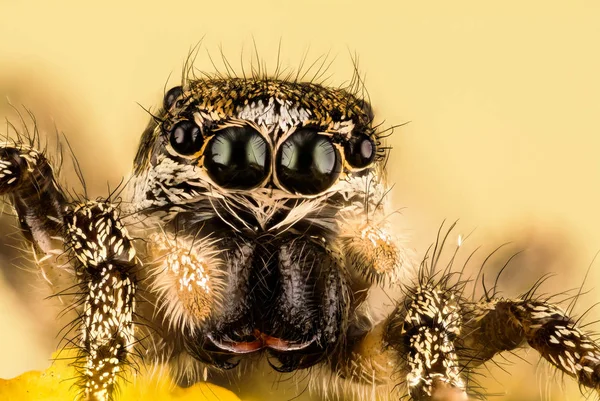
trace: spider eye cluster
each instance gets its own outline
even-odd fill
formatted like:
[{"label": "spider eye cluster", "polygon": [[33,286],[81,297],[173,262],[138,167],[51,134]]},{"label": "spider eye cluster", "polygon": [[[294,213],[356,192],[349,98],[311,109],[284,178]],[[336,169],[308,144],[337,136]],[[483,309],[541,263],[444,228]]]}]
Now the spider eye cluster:
[{"label": "spider eye cluster", "polygon": [[213,132],[205,138],[201,129],[194,121],[182,120],[173,125],[169,134],[169,142],[173,150],[183,156],[203,156],[202,164],[211,180],[222,188],[233,189],[248,189],[255,188],[263,184],[274,174],[276,184],[289,192],[306,195],[314,195],[323,192],[335,184],[343,170],[344,162],[352,169],[361,169],[369,166],[375,159],[376,147],[372,138],[365,134],[355,134],[341,146],[334,144],[331,137],[320,133],[314,128],[299,128],[274,149],[262,135],[252,127],[247,125],[231,126]]}]

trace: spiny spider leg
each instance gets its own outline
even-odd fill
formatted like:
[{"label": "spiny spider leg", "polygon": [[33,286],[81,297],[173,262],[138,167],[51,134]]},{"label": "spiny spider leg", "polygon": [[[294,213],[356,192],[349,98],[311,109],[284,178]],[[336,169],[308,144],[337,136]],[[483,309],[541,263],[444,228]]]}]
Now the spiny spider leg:
[{"label": "spiny spider leg", "polygon": [[460,303],[460,294],[455,290],[433,280],[421,278],[419,285],[409,290],[404,304],[398,306],[388,320],[383,339],[398,353],[398,357],[404,359],[406,364],[408,393],[413,400],[423,400],[438,399],[442,393],[454,400],[467,400],[465,382],[461,375],[461,368],[458,361],[455,341],[462,329],[462,313]]},{"label": "spiny spider leg", "polygon": [[83,287],[84,301],[81,334],[81,356],[84,360],[81,366],[83,395],[88,399],[102,401],[110,398],[114,385],[115,378],[127,361],[134,339],[133,325],[134,297],[136,284],[134,272],[137,262],[134,249],[125,229],[121,224],[115,208],[106,202],[90,202],[71,210],[63,192],[57,184],[52,167],[42,153],[22,143],[17,143],[11,146],[0,147],[0,195],[7,195],[17,213],[23,234],[33,245],[36,259],[46,279],[53,283],[60,274],[60,268],[70,269],[69,263],[44,263],[47,259],[63,255],[65,243],[75,261],[75,274]]},{"label": "spiny spider leg", "polygon": [[82,376],[80,382],[84,398],[91,401],[105,401],[111,399],[117,377],[129,360],[134,342],[134,328],[133,315],[135,310],[136,270],[138,263],[135,250],[125,228],[121,223],[116,207],[107,202],[99,201],[80,205],[69,211],[65,218],[66,228],[66,245],[76,261],[75,266],[76,273],[81,283],[84,303],[81,319],[81,341],[80,360],[77,366]]},{"label": "spiny spider leg", "polygon": [[[419,401],[432,400],[467,400],[467,386],[462,374],[465,369],[459,363],[458,351],[455,342],[462,329],[462,303],[460,286],[449,285],[443,280],[437,280],[421,275],[418,283],[406,288],[406,296],[403,303],[398,304],[393,313],[385,320],[366,330],[365,334],[350,345],[350,352],[337,360],[335,368],[345,377],[366,385],[372,388],[400,381],[402,386],[406,386],[407,392],[411,400]],[[405,392],[400,388],[400,394]]]},{"label": "spiny spider leg", "polygon": [[512,300],[508,299],[491,299],[470,305],[472,317],[465,323],[460,341],[461,347],[459,358],[473,366],[483,363],[502,351],[515,349],[525,342],[540,353],[540,355],[561,371],[578,380],[579,384],[596,390],[600,389],[600,346],[588,335],[581,331],[576,322],[558,307],[547,302],[525,298]]},{"label": "spiny spider leg", "polygon": [[0,195],[8,195],[17,213],[21,228],[24,235],[34,246],[36,252],[48,255],[62,252],[62,235],[64,210],[67,202],[64,194],[56,182],[52,168],[42,153],[23,144],[16,144],[16,146],[8,146],[0,146]]}]

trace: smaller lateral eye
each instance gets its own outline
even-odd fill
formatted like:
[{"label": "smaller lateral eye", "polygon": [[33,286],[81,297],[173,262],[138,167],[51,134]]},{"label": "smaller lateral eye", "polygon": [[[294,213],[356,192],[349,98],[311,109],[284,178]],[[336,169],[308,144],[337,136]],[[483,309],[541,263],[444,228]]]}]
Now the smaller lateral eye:
[{"label": "smaller lateral eye", "polygon": [[172,88],[165,94],[163,101],[163,107],[165,111],[166,111],[170,110],[173,105],[178,98],[183,94],[183,89],[181,86],[177,86]]},{"label": "smaller lateral eye", "polygon": [[354,135],[344,146],[345,155],[346,159],[351,166],[357,168],[363,168],[372,163],[375,158],[376,152],[376,145],[372,138],[364,134],[357,135]]},{"label": "smaller lateral eye", "polygon": [[178,153],[186,156],[195,154],[201,149],[204,141],[200,128],[192,121],[183,120],[175,124],[171,130],[170,134],[169,141],[173,149]]}]

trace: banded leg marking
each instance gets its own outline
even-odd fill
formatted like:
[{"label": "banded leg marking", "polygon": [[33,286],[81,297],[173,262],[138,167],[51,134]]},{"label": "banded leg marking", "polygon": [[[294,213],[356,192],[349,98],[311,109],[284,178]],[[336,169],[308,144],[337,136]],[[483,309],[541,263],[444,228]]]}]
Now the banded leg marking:
[{"label": "banded leg marking", "polygon": [[462,339],[465,351],[461,358],[470,359],[474,364],[485,362],[501,351],[514,349],[526,342],[554,366],[568,375],[577,379],[581,385],[600,390],[600,347],[593,339],[578,328],[575,321],[557,306],[542,301],[528,300],[492,300],[474,305],[474,318],[466,324],[470,329],[464,331],[469,334]]},{"label": "banded leg marking", "polygon": [[9,195],[11,202],[17,213],[23,234],[27,239],[33,243],[37,251],[47,254],[56,253],[56,250],[62,248],[62,241],[55,239],[62,234],[64,210],[66,203],[66,198],[56,181],[53,170],[43,154],[25,145],[17,146],[0,146],[0,195]]},{"label": "banded leg marking", "polygon": [[459,304],[459,295],[454,291],[428,283],[418,287],[413,293],[409,294],[407,303],[399,307],[391,317],[386,332],[386,340],[399,354],[400,358],[406,359],[409,372],[406,379],[409,393],[413,400],[430,400],[442,393],[454,394],[455,399],[467,399],[465,382],[462,377],[454,341],[461,332],[462,327],[461,308]]},{"label": "banded leg marking", "polygon": [[112,399],[116,379],[130,361],[130,357],[135,339],[133,315],[135,311],[135,298],[136,284],[135,271],[138,265],[135,250],[125,228],[121,223],[115,208],[108,203],[98,202],[90,202],[75,208],[66,218],[67,243],[73,256],[77,259],[76,272],[85,293],[81,327],[81,363],[79,367],[82,376],[80,381],[84,400],[103,401]]}]

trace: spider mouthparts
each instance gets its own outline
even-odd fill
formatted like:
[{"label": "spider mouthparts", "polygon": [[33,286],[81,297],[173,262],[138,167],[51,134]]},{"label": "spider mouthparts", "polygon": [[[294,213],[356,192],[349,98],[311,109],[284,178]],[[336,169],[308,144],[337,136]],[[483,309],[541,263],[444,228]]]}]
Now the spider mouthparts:
[{"label": "spider mouthparts", "polygon": [[290,341],[270,336],[255,330],[256,339],[253,341],[239,341],[217,340],[210,332],[206,335],[214,345],[223,350],[238,354],[243,354],[255,352],[265,348],[272,349],[278,351],[285,352],[302,350],[307,348],[316,341],[316,334],[309,341]]},{"label": "spider mouthparts", "polygon": [[316,341],[316,334],[310,340],[301,342],[296,342],[283,340],[279,338],[269,336],[263,334],[264,341],[265,347],[279,351],[295,351],[304,349],[310,346],[314,342]]},{"label": "spider mouthparts", "polygon": [[214,345],[223,350],[238,354],[252,353],[261,349],[265,346],[264,345],[260,338],[254,341],[248,342],[241,342],[222,340],[217,340],[210,332],[207,336]]}]

